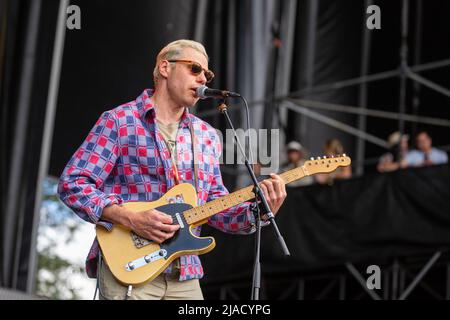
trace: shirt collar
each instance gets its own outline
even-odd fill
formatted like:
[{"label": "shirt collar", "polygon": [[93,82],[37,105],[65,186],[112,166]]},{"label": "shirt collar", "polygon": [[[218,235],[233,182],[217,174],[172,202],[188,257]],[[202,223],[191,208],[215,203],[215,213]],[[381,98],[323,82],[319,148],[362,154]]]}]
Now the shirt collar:
[{"label": "shirt collar", "polygon": [[[150,98],[152,97],[155,91],[154,89],[145,89],[141,95],[136,99],[137,105],[141,118],[144,119],[148,116],[152,119],[156,118],[155,117],[155,109]],[[187,107],[186,107],[183,113],[180,123],[182,127],[187,127],[192,120],[192,116],[189,111]]]}]

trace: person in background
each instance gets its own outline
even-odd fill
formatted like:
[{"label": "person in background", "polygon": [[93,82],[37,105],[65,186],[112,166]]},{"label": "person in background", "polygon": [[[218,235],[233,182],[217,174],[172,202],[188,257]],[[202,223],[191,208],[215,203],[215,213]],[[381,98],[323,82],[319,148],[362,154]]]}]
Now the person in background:
[{"label": "person in background", "polygon": [[[332,185],[335,179],[347,179],[351,177],[352,173],[351,165],[345,167],[339,167],[334,171],[330,173],[326,174],[315,174],[315,178],[318,184],[325,184]],[[339,156],[344,155],[344,149],[342,143],[337,139],[329,139],[326,143],[324,147],[324,152],[326,157]]]},{"label": "person in background", "polygon": [[431,165],[444,164],[448,162],[448,156],[446,152],[433,147],[432,144],[432,139],[429,134],[425,131],[420,131],[416,137],[416,143],[417,149],[410,151],[406,156],[405,160],[408,167],[413,167],[426,166]]},{"label": "person in background", "polygon": [[402,135],[397,131],[388,136],[388,145],[389,151],[381,156],[378,163],[377,168],[378,172],[385,172],[394,171],[401,168],[405,168],[407,164],[405,158],[408,152],[409,148],[408,146],[409,136],[405,134]]},{"label": "person in background", "polygon": [[[282,168],[282,172],[284,172],[301,166],[305,163],[306,151],[300,143],[296,141],[292,141],[287,144],[286,150],[287,154],[287,162]],[[290,183],[287,187],[292,187],[305,186],[314,183],[314,180],[312,176],[307,176],[303,178]]]}]

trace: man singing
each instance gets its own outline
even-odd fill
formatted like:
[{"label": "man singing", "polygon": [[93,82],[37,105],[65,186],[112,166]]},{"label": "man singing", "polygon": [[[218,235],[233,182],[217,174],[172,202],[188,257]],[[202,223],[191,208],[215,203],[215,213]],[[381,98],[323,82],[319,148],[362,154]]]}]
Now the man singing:
[{"label": "man singing", "polygon": [[[147,89],[135,100],[103,113],[82,144],[72,157],[61,175],[58,190],[61,200],[83,219],[111,230],[116,223],[122,225],[142,237],[160,243],[174,236],[180,225],[173,225],[171,216],[153,209],[142,212],[133,212],[120,205],[125,202],[136,201],[155,201],[178,183],[190,183],[197,189],[198,206],[228,194],[222,180],[219,164],[222,147],[216,131],[209,124],[189,113],[189,108],[197,103],[196,88],[211,81],[215,75],[208,68],[208,56],[202,44],[188,40],[178,40],[167,45],[158,54],[153,75],[155,86],[154,90]],[[129,299],[203,299],[199,281],[204,271],[197,255],[184,255],[175,261],[153,281],[133,289]],[[99,245],[95,239],[87,258],[86,269],[89,277],[99,279],[100,299],[124,299],[128,289],[116,280],[106,264],[99,257]],[[243,203],[210,217],[208,224],[227,233],[249,234],[255,230],[254,218],[248,203]],[[285,183],[278,175],[272,174],[270,179],[261,182],[261,188],[273,213],[276,214],[286,197]],[[200,235],[200,226],[193,230]],[[194,148],[197,158],[194,164]]]}]

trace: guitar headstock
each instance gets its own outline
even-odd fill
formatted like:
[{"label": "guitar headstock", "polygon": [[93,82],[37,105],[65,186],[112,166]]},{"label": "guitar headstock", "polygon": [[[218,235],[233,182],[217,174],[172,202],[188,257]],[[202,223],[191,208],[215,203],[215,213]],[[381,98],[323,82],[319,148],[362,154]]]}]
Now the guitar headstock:
[{"label": "guitar headstock", "polygon": [[341,156],[337,156],[325,157],[327,156],[322,157],[312,158],[304,163],[304,167],[308,170],[309,174],[322,173],[327,173],[331,172],[335,170],[339,167],[343,167],[351,165],[351,159],[345,153]]}]

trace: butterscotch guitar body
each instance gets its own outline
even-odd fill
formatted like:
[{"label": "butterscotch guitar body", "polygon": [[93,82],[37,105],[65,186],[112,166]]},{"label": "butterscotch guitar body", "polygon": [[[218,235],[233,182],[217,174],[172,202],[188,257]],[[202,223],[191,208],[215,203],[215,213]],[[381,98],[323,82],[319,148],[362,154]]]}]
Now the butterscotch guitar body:
[{"label": "butterscotch guitar body", "polygon": [[194,188],[191,184],[184,183],[174,187],[158,200],[151,202],[130,202],[122,205],[135,212],[140,212],[151,209],[156,209],[172,216],[174,224],[180,224],[180,228],[172,238],[159,245],[155,243],[139,237],[129,230],[119,225],[115,225],[111,232],[100,226],[96,228],[97,237],[105,260],[115,278],[120,282],[126,285],[138,286],[153,280],[177,258],[183,255],[190,254],[200,255],[211,251],[215,246],[215,240],[211,237],[197,237],[192,232],[192,228],[201,223],[190,225],[186,222],[183,212],[197,206],[197,196]]}]

